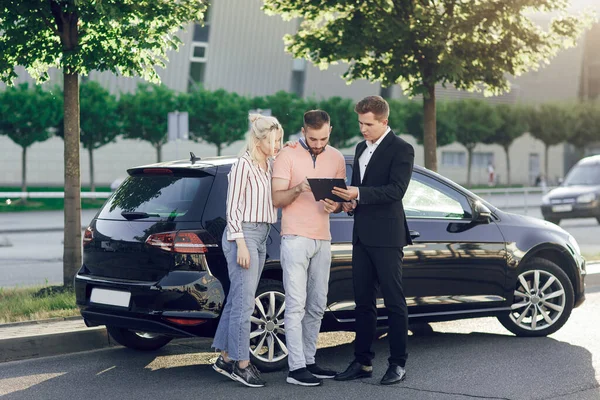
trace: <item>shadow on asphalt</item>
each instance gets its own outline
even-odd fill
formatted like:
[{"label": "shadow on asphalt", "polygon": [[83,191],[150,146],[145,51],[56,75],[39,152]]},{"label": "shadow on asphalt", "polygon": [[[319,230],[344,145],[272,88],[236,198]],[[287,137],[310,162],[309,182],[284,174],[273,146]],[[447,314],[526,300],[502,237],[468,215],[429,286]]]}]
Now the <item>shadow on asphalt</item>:
[{"label": "shadow on asphalt", "polygon": [[[568,399],[578,392],[580,398],[597,398],[599,385],[595,377],[591,353],[584,348],[550,338],[521,338],[505,335],[482,333],[459,334],[434,332],[428,336],[409,336],[409,358],[406,382],[390,387],[379,386],[378,382],[385,371],[388,346],[386,337],[379,339],[373,344],[376,355],[373,378],[350,382],[327,381],[321,388],[306,388],[285,384],[286,370],[262,375],[269,385],[263,389],[249,389],[214,372],[209,364],[216,354],[210,350],[210,341],[205,339],[175,342],[158,351],[146,353],[120,348],[6,364],[0,367],[0,396],[4,394],[6,399],[117,399],[126,398],[169,399],[198,398],[214,399],[227,398],[293,399],[297,398],[344,399],[389,398],[424,399],[464,399],[468,397],[479,397],[497,399],[545,399],[563,396]],[[317,363],[342,371],[353,358],[353,342],[320,349],[317,355]]]}]

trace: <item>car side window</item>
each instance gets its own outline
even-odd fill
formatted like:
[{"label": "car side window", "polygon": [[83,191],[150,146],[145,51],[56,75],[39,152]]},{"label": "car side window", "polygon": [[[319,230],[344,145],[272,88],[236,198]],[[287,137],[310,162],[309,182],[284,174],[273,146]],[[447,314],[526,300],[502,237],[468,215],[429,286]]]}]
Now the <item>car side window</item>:
[{"label": "car side window", "polygon": [[417,173],[414,173],[403,200],[403,204],[406,216],[409,218],[427,218],[459,220],[460,219],[471,218],[471,213],[469,203],[466,197],[453,189],[434,180],[426,177]]}]

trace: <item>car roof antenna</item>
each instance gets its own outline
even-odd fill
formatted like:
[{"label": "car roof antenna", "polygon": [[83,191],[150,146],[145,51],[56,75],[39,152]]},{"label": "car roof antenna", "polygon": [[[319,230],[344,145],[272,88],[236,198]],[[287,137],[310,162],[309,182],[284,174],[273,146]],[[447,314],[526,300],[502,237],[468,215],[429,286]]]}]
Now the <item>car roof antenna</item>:
[{"label": "car roof antenna", "polygon": [[190,152],[190,161],[192,165],[197,161],[201,160],[201,158],[196,156],[195,155],[193,152]]}]

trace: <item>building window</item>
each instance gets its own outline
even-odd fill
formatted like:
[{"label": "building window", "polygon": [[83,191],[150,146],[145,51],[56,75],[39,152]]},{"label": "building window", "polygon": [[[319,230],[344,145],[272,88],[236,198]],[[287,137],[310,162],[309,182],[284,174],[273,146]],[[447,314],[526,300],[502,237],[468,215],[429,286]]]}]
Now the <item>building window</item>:
[{"label": "building window", "polygon": [[290,91],[296,94],[300,97],[303,97],[304,91],[306,71],[306,59],[294,59],[293,62],[292,69],[291,84]]},{"label": "building window", "polygon": [[493,166],[494,162],[494,157],[493,153],[489,152],[475,152],[473,153],[472,164],[471,162],[472,167],[481,168],[485,168],[491,163]]},{"label": "building window", "polygon": [[385,99],[391,99],[392,97],[393,92],[393,88],[392,86],[386,87],[381,86],[380,89],[380,96]]},{"label": "building window", "polygon": [[198,43],[194,42],[192,45],[192,52],[190,60],[193,62],[206,62],[206,55],[208,44],[209,43]]},{"label": "building window", "polygon": [[450,167],[466,167],[466,153],[461,151],[442,151],[442,165]]}]

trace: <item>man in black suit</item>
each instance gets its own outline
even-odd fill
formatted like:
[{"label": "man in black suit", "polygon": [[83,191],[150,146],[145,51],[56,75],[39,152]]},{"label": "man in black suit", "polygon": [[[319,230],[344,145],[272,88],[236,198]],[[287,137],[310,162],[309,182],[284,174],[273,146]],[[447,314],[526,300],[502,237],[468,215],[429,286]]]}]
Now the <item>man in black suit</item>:
[{"label": "man in black suit", "polygon": [[389,329],[388,339],[390,348],[389,366],[380,383],[385,385],[400,382],[405,378],[405,365],[407,356],[408,314],[402,283],[403,246],[412,243],[403,207],[402,201],[410,181],[414,159],[414,150],[412,146],[394,134],[388,126],[389,104],[380,96],[369,96],[358,102],[355,108],[361,132],[365,140],[359,143],[356,148],[351,186],[347,190],[335,188],[333,193],[351,202],[344,204],[344,210],[354,214],[353,243],[353,283],[356,307],[356,325],[355,358],[346,370],[336,376],[335,380],[349,380],[371,376],[373,359],[372,342],[375,336],[377,317],[376,299],[377,289],[381,287],[388,315]]}]

